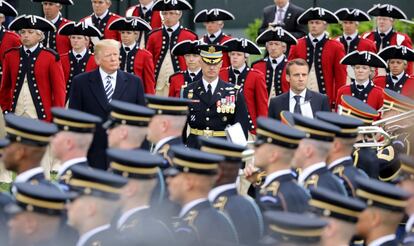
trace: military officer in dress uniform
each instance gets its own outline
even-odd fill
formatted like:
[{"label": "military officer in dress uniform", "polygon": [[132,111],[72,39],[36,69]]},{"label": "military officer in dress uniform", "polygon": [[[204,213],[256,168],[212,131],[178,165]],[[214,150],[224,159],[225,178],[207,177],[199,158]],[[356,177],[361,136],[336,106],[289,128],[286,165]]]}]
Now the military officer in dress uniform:
[{"label": "military officer in dress uniform", "polygon": [[215,245],[215,242],[219,242],[238,243],[238,237],[233,225],[229,218],[215,209],[208,200],[208,194],[212,188],[215,178],[218,172],[218,163],[225,159],[218,155],[207,153],[193,149],[187,149],[182,146],[172,146],[173,157],[173,166],[165,170],[164,173],[167,177],[168,188],[171,200],[179,203],[182,207],[179,216],[179,225],[181,224],[195,228],[194,235],[197,239],[189,245]]},{"label": "military officer in dress uniform", "polygon": [[332,147],[327,158],[328,169],[334,174],[342,179],[346,188],[348,196],[355,197],[356,182],[355,178],[359,176],[367,177],[366,173],[360,169],[354,167],[352,158],[351,156],[354,144],[358,135],[358,127],[365,125],[361,120],[349,116],[339,115],[333,112],[317,112],[315,117],[318,119],[330,123],[339,127],[341,131],[337,133],[334,139]]},{"label": "military officer in dress uniform", "polygon": [[10,25],[10,29],[19,31],[23,45],[9,50],[5,54],[3,70],[3,75],[0,90],[0,103],[4,113],[13,112],[17,115],[49,121],[52,119],[50,110],[52,106],[60,107],[64,106],[65,98],[65,84],[63,71],[59,56],[56,52],[48,48],[42,47],[40,43],[44,37],[43,31],[54,30],[54,25],[48,21],[40,17],[31,15],[24,15],[15,19]]},{"label": "military officer in dress uniform", "polygon": [[[377,28],[373,31],[364,34],[363,37],[373,41],[376,45],[377,51],[378,52],[387,47],[393,45],[402,45],[412,49],[412,42],[410,37],[406,34],[398,32],[393,29],[394,19],[398,19],[407,20],[407,16],[402,10],[395,6],[390,4],[377,4],[367,11],[368,14],[377,18],[375,20]],[[406,71],[410,76],[413,72],[413,63],[410,62],[407,67]],[[379,75],[384,75],[386,71],[382,70],[378,71]]]},{"label": "military officer in dress uniform", "polygon": [[411,155],[402,155],[397,156],[401,163],[401,169],[398,176],[398,181],[399,185],[402,189],[410,194],[410,198],[408,200],[408,204],[405,210],[406,213],[409,217],[405,224],[405,230],[406,234],[402,241],[402,245],[413,245],[414,241],[414,232],[413,228],[414,220],[414,210],[413,203],[414,195],[413,197],[414,191],[414,161]]},{"label": "military officer in dress uniform", "polygon": [[53,122],[58,127],[59,131],[54,137],[51,142],[51,151],[54,157],[60,161],[61,165],[56,176],[59,182],[63,183],[64,176],[72,167],[80,165],[81,166],[89,166],[87,159],[87,153],[93,139],[93,134],[97,124],[101,124],[101,119],[97,116],[72,109],[56,108],[52,108]]},{"label": "military officer in dress uniform", "polygon": [[310,211],[319,216],[328,222],[328,226],[323,229],[324,231],[321,240],[323,246],[327,246],[332,245],[333,242],[338,245],[348,245],[355,234],[356,228],[356,224],[358,221],[358,217],[362,211],[366,209],[366,204],[363,202],[354,198],[343,196],[324,188],[318,188],[316,189],[311,189],[310,192],[312,198],[309,202],[310,207]]},{"label": "military officer in dress uniform", "polygon": [[[368,14],[367,14],[361,10],[353,8],[341,8],[334,13],[338,18],[342,27],[343,33],[342,35],[336,38],[336,40],[341,42],[344,47],[346,55],[347,54],[356,50],[361,51],[368,51],[373,53],[377,53],[377,51],[374,42],[368,39],[363,38],[358,35],[358,27],[360,22],[366,22],[371,20]],[[347,83],[345,84],[350,84],[353,79],[355,79],[355,75],[352,67],[348,65],[347,68]]]},{"label": "military officer in dress uniform", "polygon": [[[20,36],[14,32],[10,31],[7,30],[4,26],[0,25],[0,80],[1,78],[1,68],[4,57],[5,52],[10,49],[14,47],[17,47],[21,45],[20,38]],[[0,9],[0,13],[4,14],[5,16],[9,16],[16,17],[18,14],[17,10],[10,4],[3,0],[1,2]]]},{"label": "military officer in dress uniform", "polygon": [[68,53],[61,55],[61,60],[65,78],[66,86],[66,103],[69,98],[69,93],[71,88],[72,80],[75,76],[81,73],[86,72],[92,71],[98,67],[95,61],[94,55],[89,49],[90,37],[99,37],[102,35],[96,27],[91,25],[87,26],[84,22],[70,22],[60,28],[58,32],[61,35],[65,35],[69,36],[71,48]]},{"label": "military officer in dress uniform", "polygon": [[329,100],[333,104],[335,103],[336,93],[346,82],[346,67],[339,62],[344,57],[345,53],[343,45],[338,41],[329,38],[325,32],[328,23],[338,23],[338,18],[331,12],[325,9],[319,7],[307,9],[297,20],[299,24],[307,24],[309,29],[309,34],[306,36],[298,40],[298,44],[291,47],[288,59],[291,60],[297,58],[301,58],[306,60],[310,66],[308,89],[328,95]]},{"label": "military officer in dress uniform", "polygon": [[141,48],[137,43],[139,31],[150,31],[151,29],[149,24],[140,18],[119,18],[111,23],[109,26],[109,30],[115,30],[120,32],[121,40],[121,46],[120,50],[121,62],[120,67],[123,71],[134,74],[142,79],[145,93],[148,94],[155,94],[155,86],[154,67],[152,55],[148,50]]},{"label": "military officer in dress uniform", "polygon": [[[194,23],[203,23],[207,33],[203,35],[201,39],[204,43],[209,44],[214,44],[221,45],[227,40],[231,39],[231,36],[224,33],[222,30],[224,26],[224,21],[235,20],[234,15],[227,11],[222,9],[214,8],[209,10],[205,9],[198,12],[194,19]],[[222,67],[224,68],[230,66],[230,60],[227,52],[223,52],[223,62]]]},{"label": "military officer in dress uniform", "polygon": [[357,197],[365,202],[369,206],[359,215],[359,219],[357,225],[357,235],[362,237],[367,245],[390,246],[398,245],[395,233],[398,226],[404,216],[404,211],[407,205],[407,201],[410,195],[401,189],[393,185],[376,180],[358,177],[357,180],[358,187],[356,191]]},{"label": "military officer in dress uniform", "polygon": [[[125,17],[139,17],[146,21],[146,22],[150,24],[151,28],[155,30],[162,27],[162,20],[161,16],[160,11],[154,10],[152,8],[154,5],[155,0],[139,0],[139,4],[129,7],[126,11]],[[139,33],[139,37],[137,41],[139,45],[139,48],[145,48],[146,43],[147,39],[148,31],[144,31]]]},{"label": "military officer in dress uniform", "polygon": [[245,245],[252,245],[262,237],[264,228],[262,215],[258,206],[251,197],[239,195],[236,186],[236,180],[240,169],[242,165],[243,152],[247,149],[240,145],[229,142],[229,141],[217,138],[200,138],[201,150],[208,153],[217,154],[222,156],[226,159],[219,163],[219,169],[218,176],[213,188],[209,193],[208,198],[215,208],[229,216],[230,219],[234,225],[239,237],[239,243]]},{"label": "military officer in dress uniform", "polygon": [[180,19],[182,16],[182,10],[191,10],[192,8],[190,4],[184,0],[176,0],[172,1],[168,0],[159,0],[153,5],[153,10],[160,10],[163,18],[163,28],[156,29],[149,33],[146,49],[151,52],[153,56],[153,60],[155,68],[156,95],[167,96],[169,92],[169,87],[168,80],[171,75],[181,70],[186,70],[185,58],[176,56],[171,53],[172,48],[179,42],[186,40],[197,40],[197,35],[192,31],[180,26]]},{"label": "military officer in dress uniform", "polygon": [[177,56],[184,56],[187,68],[186,70],[177,72],[170,76],[169,81],[170,86],[169,89],[169,97],[183,97],[182,93],[184,88],[189,84],[196,81],[202,79],[200,50],[196,46],[203,43],[199,40],[194,41],[186,40],[181,42],[174,46],[171,52]]},{"label": "military officer in dress uniform", "polygon": [[353,66],[354,73],[355,77],[351,84],[342,86],[337,92],[337,96],[336,103],[337,106],[341,104],[341,99],[342,95],[351,95],[366,103],[378,111],[382,107],[383,103],[383,92],[382,88],[375,86],[372,80],[373,75],[375,67],[386,68],[387,66],[386,62],[380,57],[376,54],[371,52],[365,51],[359,51],[355,50],[347,55],[341,60],[341,64],[349,65]]},{"label": "military officer in dress uniform", "polygon": [[152,152],[163,156],[166,161],[162,167],[164,169],[170,166],[171,164],[172,155],[169,148],[176,145],[183,145],[182,135],[186,122],[189,109],[190,100],[150,95],[146,95],[147,107],[155,111],[155,115],[152,117],[148,127],[148,132],[147,139],[155,145]]},{"label": "military officer in dress uniform", "polygon": [[320,218],[308,214],[274,211],[269,211],[264,213],[265,221],[269,221],[268,225],[267,236],[262,239],[259,245],[287,246],[291,245],[300,246],[319,246],[321,241],[323,230],[328,224],[327,222]]},{"label": "military officer in dress uniform", "polygon": [[[256,201],[260,207],[262,212],[276,210],[302,213],[306,211],[308,207],[307,203],[309,196],[305,190],[297,184],[291,169],[290,162],[301,139],[305,137],[305,133],[282,123],[276,120],[265,118],[258,118],[257,138],[255,144],[254,166],[264,171],[266,175],[264,182],[260,184],[256,184]],[[252,166],[248,166],[244,171],[247,177],[251,176],[253,170]]]},{"label": "military officer in dress uniform", "polygon": [[[261,54],[260,48],[256,46],[252,41],[243,38],[239,39],[234,38],[222,43],[228,48],[225,50],[229,51],[231,66],[221,69],[220,74],[220,79],[235,84],[235,88],[240,92],[243,92],[246,102],[249,114],[253,124],[256,128],[256,119],[261,116],[266,117],[268,112],[268,96],[266,82],[264,74],[257,70],[248,67],[247,62],[247,57],[251,54]],[[252,130],[253,134],[254,130]]]},{"label": "military officer in dress uniform", "polygon": [[307,189],[314,187],[323,187],[343,195],[347,195],[343,181],[328,170],[326,163],[327,158],[332,147],[332,143],[336,134],[340,132],[340,128],[329,123],[315,119],[310,118],[297,114],[293,114],[294,127],[305,132],[307,137],[301,140],[297,149],[294,154],[291,164],[294,168],[301,168],[298,178],[298,183],[303,187]]},{"label": "military officer in dress uniform", "polygon": [[219,79],[219,71],[222,64],[222,50],[226,47],[215,45],[199,45],[200,53],[202,58],[201,67],[203,74],[202,79],[196,82],[190,84],[184,89],[183,96],[194,101],[190,106],[190,112],[187,119],[190,134],[187,139],[186,144],[190,147],[198,147],[198,141],[197,136],[216,137],[226,137],[225,128],[229,125],[240,123],[242,127],[245,136],[247,139],[247,133],[251,126],[247,109],[243,95],[237,90],[233,84],[227,83]]},{"label": "military officer in dress uniform", "polygon": [[[95,26],[102,34],[101,39],[113,39],[119,41],[121,40],[119,32],[111,30],[109,30],[109,26],[112,22],[120,17],[120,16],[109,11],[109,9],[112,3],[111,0],[91,0],[93,12],[92,14],[80,20],[81,22],[85,22],[85,24]],[[91,40],[93,44],[94,44],[100,40],[97,38],[92,38]]]},{"label": "military officer in dress uniform", "polygon": [[382,76],[376,76],[373,81],[378,86],[383,88],[387,88],[402,94],[411,98],[414,98],[414,76],[409,74],[405,71],[408,65],[408,62],[414,61],[414,50],[404,46],[390,46],[383,49],[383,50],[377,54],[386,61],[388,65],[389,71],[386,75]]},{"label": "military officer in dress uniform", "polygon": [[286,79],[286,75],[285,66],[287,62],[286,51],[288,45],[293,45],[297,44],[296,38],[285,30],[280,27],[269,27],[266,31],[262,32],[256,39],[256,43],[260,45],[265,45],[268,56],[263,59],[257,61],[252,64],[252,68],[260,71],[266,76],[266,80],[268,95],[269,99],[279,95],[289,90],[289,84]]},{"label": "military officer in dress uniform", "polygon": [[15,172],[17,175],[13,183],[28,182],[35,183],[46,182],[44,170],[40,165],[41,161],[52,136],[58,131],[57,127],[53,124],[15,115],[11,113],[5,116],[6,126],[6,137],[11,143],[4,149],[3,156],[3,161],[6,169]]},{"label": "military officer in dress uniform", "polygon": [[40,0],[33,0],[33,2],[41,2],[43,10],[45,16],[44,18],[51,22],[55,26],[55,30],[49,31],[44,32],[45,36],[42,42],[43,46],[51,49],[55,51],[59,54],[64,54],[68,52],[71,48],[70,41],[67,36],[61,35],[57,32],[61,27],[71,21],[63,17],[60,11],[64,5],[74,5],[73,0],[50,0],[46,1]]},{"label": "military officer in dress uniform", "polygon": [[[380,115],[378,111],[377,111],[367,104],[356,98],[348,95],[344,95],[341,100],[342,104],[338,106],[338,113],[342,115],[346,115],[357,118],[363,121],[366,126],[370,126],[374,120],[376,120]],[[369,177],[374,178],[378,178],[379,172],[379,168],[376,149],[367,147],[357,147],[352,151],[353,165],[358,168],[362,169]],[[363,142],[365,136],[361,135],[357,137],[357,143]]]},{"label": "military officer in dress uniform", "polygon": [[117,100],[113,100],[110,104],[111,109],[108,120],[104,123],[103,127],[107,129],[108,137],[108,145],[110,148],[131,149],[139,149],[145,139],[148,129],[148,125],[155,112],[147,107]]},{"label": "military officer in dress uniform", "polygon": [[117,245],[115,233],[110,224],[119,207],[118,203],[122,189],[127,184],[128,179],[118,175],[101,170],[88,167],[76,166],[66,175],[64,180],[70,191],[78,194],[77,198],[67,205],[68,217],[68,224],[77,230],[80,236],[76,244],[78,246],[113,245]]},{"label": "military officer in dress uniform", "polygon": [[15,246],[20,245],[46,246],[59,245],[73,245],[77,242],[73,241],[69,242],[67,237],[59,233],[60,226],[62,223],[62,216],[66,213],[65,205],[69,200],[74,198],[74,194],[64,193],[56,187],[43,184],[17,183],[15,186],[14,201],[5,207],[5,212],[11,215],[9,223],[9,244],[2,239],[2,244]]},{"label": "military officer in dress uniform", "polygon": [[175,239],[172,231],[170,231],[169,226],[156,219],[150,208],[150,200],[152,192],[157,182],[157,176],[159,172],[159,168],[163,163],[163,158],[159,156],[154,156],[149,152],[142,150],[133,150],[107,149],[108,158],[110,162],[109,169],[114,174],[128,178],[128,182],[122,189],[120,197],[120,215],[116,218],[116,229],[119,234],[119,238],[121,245],[135,245],[139,244],[146,245],[161,245],[174,244]]}]

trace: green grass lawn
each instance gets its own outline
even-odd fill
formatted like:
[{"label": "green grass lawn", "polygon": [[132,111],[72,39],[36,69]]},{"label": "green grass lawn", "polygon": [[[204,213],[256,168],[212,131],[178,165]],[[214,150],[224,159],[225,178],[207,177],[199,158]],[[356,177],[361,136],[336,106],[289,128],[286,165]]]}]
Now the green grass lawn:
[{"label": "green grass lawn", "polygon": [[[10,190],[11,183],[0,182],[0,192],[9,192]],[[56,179],[57,173],[55,172],[51,172],[50,175],[50,177],[52,181],[56,181]],[[13,176],[13,180],[14,180],[16,175],[14,173]]]}]

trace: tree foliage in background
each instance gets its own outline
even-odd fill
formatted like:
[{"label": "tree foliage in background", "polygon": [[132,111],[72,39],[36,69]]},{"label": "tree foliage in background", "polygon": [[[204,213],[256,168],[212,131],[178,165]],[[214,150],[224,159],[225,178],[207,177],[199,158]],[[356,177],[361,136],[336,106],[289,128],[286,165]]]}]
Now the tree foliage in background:
[{"label": "tree foliage in background", "polygon": [[[247,27],[244,32],[247,38],[253,41],[255,41],[256,40],[258,31],[262,23],[261,19],[257,18],[252,22]],[[394,29],[400,32],[404,33],[408,35],[414,40],[414,24],[410,24],[402,21],[397,20],[395,24],[394,25]],[[342,31],[341,25],[339,24],[330,24],[327,30],[330,35],[330,37],[336,37],[340,35],[341,35]],[[374,26],[373,22],[361,22],[358,29],[360,34],[373,30]]]}]

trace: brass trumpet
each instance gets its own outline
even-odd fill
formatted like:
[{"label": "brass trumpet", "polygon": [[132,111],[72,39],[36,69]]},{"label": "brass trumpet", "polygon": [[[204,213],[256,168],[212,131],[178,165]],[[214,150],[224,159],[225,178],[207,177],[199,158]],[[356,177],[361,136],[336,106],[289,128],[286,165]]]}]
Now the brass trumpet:
[{"label": "brass trumpet", "polygon": [[391,142],[391,137],[383,128],[376,126],[362,126],[358,128],[358,133],[363,136],[362,137],[362,142],[355,143],[354,146],[356,148],[364,148],[368,147],[372,148],[376,147],[378,148],[386,146],[390,144]]}]

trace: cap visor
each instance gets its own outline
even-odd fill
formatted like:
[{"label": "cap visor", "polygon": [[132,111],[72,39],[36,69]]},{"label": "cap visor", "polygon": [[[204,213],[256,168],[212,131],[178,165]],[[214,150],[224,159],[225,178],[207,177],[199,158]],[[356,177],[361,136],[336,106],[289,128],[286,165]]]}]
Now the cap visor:
[{"label": "cap visor", "polygon": [[173,177],[179,174],[180,172],[179,170],[174,167],[170,167],[166,169],[163,172],[164,176],[169,177]]}]

